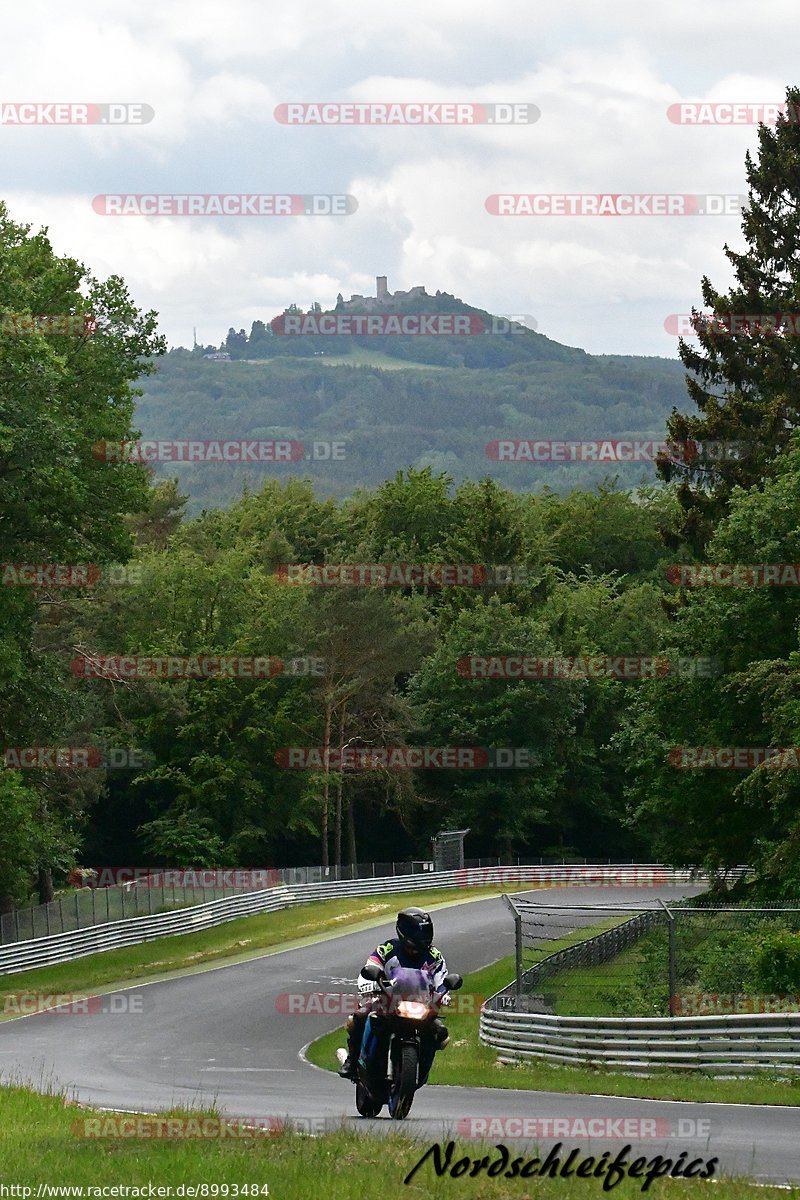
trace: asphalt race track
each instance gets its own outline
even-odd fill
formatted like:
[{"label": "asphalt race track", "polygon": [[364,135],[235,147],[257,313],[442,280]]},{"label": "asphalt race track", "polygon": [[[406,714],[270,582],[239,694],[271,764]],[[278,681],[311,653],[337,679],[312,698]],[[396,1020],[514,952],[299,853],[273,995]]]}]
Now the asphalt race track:
[{"label": "asphalt race track", "polygon": [[[0,1024],[0,1078],[65,1088],[78,1099],[109,1109],[152,1112],[176,1106],[214,1105],[228,1115],[245,1118],[281,1117],[356,1121],[361,1129],[399,1128],[387,1119],[364,1123],[355,1116],[353,1085],[306,1063],[300,1052],[310,1041],[344,1022],[340,1015],[284,1012],[286,994],[348,992],[369,951],[394,928],[384,920],[371,931],[351,933],[309,946],[115,993],[120,1006],[130,1008],[134,993],[141,1010],[79,1014],[46,1013]],[[464,1119],[496,1117],[627,1118],[658,1120],[658,1136],[643,1141],[632,1138],[633,1156],[662,1154],[674,1159],[685,1149],[691,1158],[718,1156],[717,1172],[775,1181],[800,1180],[800,1108],[683,1103],[507,1090],[427,1086],[416,1096],[412,1116],[401,1128],[430,1142],[464,1135]],[[436,942],[447,957],[449,969],[467,973],[513,953],[513,922],[499,896],[435,911]],[[699,890],[687,888],[579,888],[537,891],[536,897],[553,904],[651,903],[659,896],[665,900]],[[622,1149],[627,1137],[565,1139],[564,1155],[575,1145],[592,1154]],[[532,1143],[491,1136],[489,1142],[505,1140],[513,1154],[531,1150]],[[537,1138],[543,1150],[560,1138]]]}]

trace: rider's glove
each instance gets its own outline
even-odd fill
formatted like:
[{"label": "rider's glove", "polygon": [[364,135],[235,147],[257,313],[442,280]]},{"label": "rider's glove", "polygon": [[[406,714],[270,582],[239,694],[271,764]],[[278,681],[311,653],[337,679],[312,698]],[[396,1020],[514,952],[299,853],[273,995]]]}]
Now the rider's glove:
[{"label": "rider's glove", "polygon": [[374,995],[380,993],[380,989],[374,981],[358,979],[358,990],[360,995]]},{"label": "rider's glove", "polygon": [[441,1004],[444,1006],[450,1006],[452,1003],[452,995],[448,992],[446,992],[441,995]]}]

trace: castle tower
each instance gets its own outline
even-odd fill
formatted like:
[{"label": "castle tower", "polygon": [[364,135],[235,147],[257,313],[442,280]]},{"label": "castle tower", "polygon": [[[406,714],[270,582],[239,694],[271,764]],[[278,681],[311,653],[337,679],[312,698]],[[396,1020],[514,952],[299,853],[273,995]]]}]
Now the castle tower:
[{"label": "castle tower", "polygon": [[376,276],[376,294],[378,302],[384,302],[388,297],[387,276]]}]

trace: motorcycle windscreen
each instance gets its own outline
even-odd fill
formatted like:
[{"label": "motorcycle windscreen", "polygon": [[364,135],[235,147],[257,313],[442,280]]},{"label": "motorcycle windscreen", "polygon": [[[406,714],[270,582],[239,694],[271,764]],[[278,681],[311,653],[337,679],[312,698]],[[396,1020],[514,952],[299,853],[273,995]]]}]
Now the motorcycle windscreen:
[{"label": "motorcycle windscreen", "polygon": [[391,977],[391,1010],[401,1015],[423,1018],[429,1010],[430,1004],[434,989],[432,979],[426,971],[414,968],[397,967]]}]

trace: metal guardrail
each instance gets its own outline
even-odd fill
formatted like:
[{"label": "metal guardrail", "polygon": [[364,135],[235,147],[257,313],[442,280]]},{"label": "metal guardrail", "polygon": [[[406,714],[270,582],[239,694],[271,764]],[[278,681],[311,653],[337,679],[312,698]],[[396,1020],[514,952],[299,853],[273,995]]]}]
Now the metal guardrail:
[{"label": "metal guardrail", "polygon": [[16,908],[0,915],[0,945],[31,940],[134,917],[152,915],[258,890],[289,886],[414,875],[454,869],[458,866],[474,869],[489,868],[513,872],[521,866],[564,868],[576,866],[591,867],[587,859],[575,858],[558,861],[541,857],[517,858],[513,867],[502,866],[498,857],[482,857],[436,866],[434,860],[411,860],[341,865],[243,869],[232,868],[188,870],[118,868],[89,873],[83,886],[76,884],[74,892],[59,895],[48,903]]},{"label": "metal guardrail", "polygon": [[762,1070],[800,1072],[800,1013],[654,1018],[597,1018],[494,1011],[484,1006],[480,1019],[480,1040],[501,1052],[501,1061],[544,1060],[553,1064],[611,1068],[633,1073],[645,1073],[660,1069],[690,1069],[717,1074],[748,1074]]},{"label": "metal guardrail", "polygon": [[626,864],[601,867],[561,867],[465,868],[454,871],[301,885],[293,888],[282,887],[243,894],[167,913],[112,922],[42,938],[0,946],[0,975],[73,960],[92,954],[170,936],[203,930],[246,916],[325,899],[406,892],[448,887],[508,886],[510,872],[515,882],[539,884],[543,886],[596,885],[604,881],[610,886],[651,886],[688,882],[694,875],[689,869],[674,869],[654,864]]},{"label": "metal guardrail", "polygon": [[[561,970],[580,964],[605,962],[669,915],[663,910],[649,909],[613,928],[547,956],[521,975],[527,994],[522,993],[517,979],[488,999],[481,1009],[480,1040],[499,1051],[499,1060],[511,1062],[542,1060],[555,1064],[624,1070],[629,1073],[647,1073],[661,1069],[687,1069],[712,1073],[745,1075],[760,1071],[800,1072],[800,1013],[762,1013],[661,1017],[609,1017],[565,1016],[541,1011],[542,997],[529,993]],[[701,912],[697,907],[690,900],[686,911]]]}]

